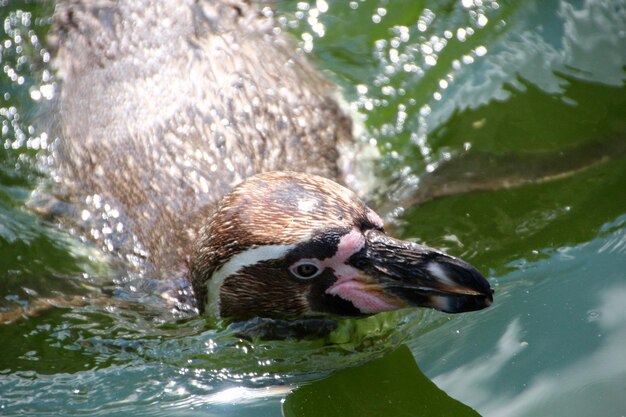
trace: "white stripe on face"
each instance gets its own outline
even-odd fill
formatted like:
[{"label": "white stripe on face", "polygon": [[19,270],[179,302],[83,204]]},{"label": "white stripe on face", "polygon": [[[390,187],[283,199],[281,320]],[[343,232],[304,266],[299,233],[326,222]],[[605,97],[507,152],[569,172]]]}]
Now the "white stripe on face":
[{"label": "white stripe on face", "polygon": [[266,245],[252,248],[235,255],[217,270],[213,273],[211,277],[206,283],[208,294],[207,303],[205,307],[205,311],[216,318],[220,318],[220,291],[225,279],[241,270],[245,267],[253,265],[261,261],[265,261],[283,258],[286,254],[297,245]]}]

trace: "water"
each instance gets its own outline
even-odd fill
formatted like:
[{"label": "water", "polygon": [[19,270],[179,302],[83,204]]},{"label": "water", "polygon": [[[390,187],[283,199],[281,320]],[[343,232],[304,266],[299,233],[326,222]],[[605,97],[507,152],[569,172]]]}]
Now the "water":
[{"label": "water", "polygon": [[[279,2],[281,24],[289,29],[338,87],[367,130],[360,139],[375,143],[383,154],[380,165],[392,186],[372,199],[397,209],[398,202],[429,187],[442,190],[441,181],[472,192],[427,201],[417,207],[399,209],[394,233],[440,247],[471,262],[487,275],[496,289],[495,305],[486,310],[454,317],[434,312],[404,312],[341,322],[339,330],[325,338],[299,341],[250,341],[201,318],[179,322],[152,300],[123,299],[116,305],[93,304],[49,310],[35,317],[0,326],[0,414],[5,415],[322,415],[434,415],[475,415],[469,407],[486,416],[626,416],[626,278],[626,167],[624,153],[626,138],[626,1],[456,2],[429,4],[413,1],[366,1]],[[45,44],[52,5],[3,2],[0,11],[3,20],[0,90],[0,308],[6,310],[55,294],[94,294],[104,283],[121,277],[89,243],[28,211],[25,203],[46,175],[46,148],[51,141],[37,113],[54,94],[54,81]]]}]

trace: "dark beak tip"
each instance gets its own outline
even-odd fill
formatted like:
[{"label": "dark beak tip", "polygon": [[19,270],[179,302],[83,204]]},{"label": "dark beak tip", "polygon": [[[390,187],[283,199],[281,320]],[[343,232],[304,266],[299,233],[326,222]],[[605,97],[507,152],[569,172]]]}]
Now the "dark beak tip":
[{"label": "dark beak tip", "polygon": [[493,290],[492,293],[489,295],[485,297],[485,307],[488,307],[492,305],[494,300],[493,295]]},{"label": "dark beak tip", "polygon": [[485,279],[486,287],[484,291],[480,291],[480,295],[476,296],[475,310],[480,310],[489,307],[493,304],[494,300],[494,293],[495,293],[494,289],[490,287]]},{"label": "dark beak tip", "polygon": [[462,313],[482,310],[489,307],[493,304],[493,297],[490,295],[486,296],[464,296],[458,297],[454,300],[449,300],[448,309],[442,309],[442,311],[450,313]]},{"label": "dark beak tip", "polygon": [[477,291],[481,294],[477,297],[483,300],[483,306],[478,309],[480,309],[489,307],[493,304],[495,291],[490,285],[486,278],[481,274],[477,271],[475,271],[476,275],[476,281],[481,288]]},{"label": "dark beak tip", "polygon": [[493,296],[495,292],[485,277],[477,270],[470,265],[462,261],[454,259],[460,264],[455,263],[451,265],[449,271],[454,280],[460,287],[470,291],[470,293],[449,288],[449,292],[444,289],[442,296],[448,299],[448,305],[442,310],[451,313],[459,313],[482,310],[492,305],[494,300]]}]

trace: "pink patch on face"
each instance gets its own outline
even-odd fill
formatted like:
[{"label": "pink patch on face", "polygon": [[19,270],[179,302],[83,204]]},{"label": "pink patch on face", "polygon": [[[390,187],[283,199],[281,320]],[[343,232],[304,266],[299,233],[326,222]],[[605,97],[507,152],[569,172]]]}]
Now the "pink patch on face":
[{"label": "pink patch on face", "polygon": [[397,310],[400,306],[391,303],[384,299],[379,293],[368,290],[367,284],[357,280],[352,279],[348,280],[338,281],[326,291],[329,294],[338,296],[350,302],[364,314],[374,314],[380,312]]},{"label": "pink patch on face", "polygon": [[321,269],[330,268],[334,270],[338,279],[352,279],[357,276],[359,271],[346,263],[351,256],[361,250],[365,244],[365,239],[363,235],[359,230],[355,228],[341,238],[334,256],[322,260],[314,259],[303,259],[297,262],[299,263],[308,262],[318,265]]},{"label": "pink patch on face", "polygon": [[321,265],[325,268],[330,268],[334,270],[338,279],[352,279],[357,276],[359,271],[345,262],[354,254],[360,251],[365,246],[365,238],[359,230],[353,229],[352,231],[342,237],[339,242],[336,254],[332,257],[323,260]]},{"label": "pink patch on face", "polygon": [[384,224],[380,216],[375,212],[371,209],[368,208],[367,217],[370,222],[376,226],[382,228],[384,227]]},{"label": "pink patch on face", "polygon": [[358,229],[354,229],[342,237],[339,242],[337,249],[337,253],[326,261],[332,268],[331,264],[344,263],[354,254],[360,251],[365,246],[365,239],[362,233]]},{"label": "pink patch on face", "polygon": [[[386,300],[381,292],[370,286],[360,276],[363,272],[348,264],[348,259],[365,247],[365,239],[361,231],[356,228],[341,238],[335,256],[321,260],[315,259],[303,259],[298,262],[313,262],[321,268],[332,268],[338,280],[326,290],[327,294],[334,295],[350,302],[364,314],[374,314],[379,312],[395,310],[401,307]],[[370,210],[368,214],[368,219],[377,226],[382,226],[382,221],[376,213]]]},{"label": "pink patch on face", "polygon": [[[337,280],[331,287],[326,290],[327,294],[338,296],[345,300],[349,301],[364,314],[372,314],[384,311],[397,310],[399,306],[392,304],[384,299],[381,294],[375,291],[368,290],[368,285],[361,280],[359,276],[362,272],[356,268],[347,264],[348,259],[354,254],[361,250],[365,245],[365,239],[363,235],[357,228],[342,237],[339,243],[337,253],[332,257],[322,261],[324,267],[332,268],[337,276]],[[374,217],[369,219],[374,225],[382,224],[382,222],[376,213],[370,210]],[[368,213],[368,218],[371,217]]]}]

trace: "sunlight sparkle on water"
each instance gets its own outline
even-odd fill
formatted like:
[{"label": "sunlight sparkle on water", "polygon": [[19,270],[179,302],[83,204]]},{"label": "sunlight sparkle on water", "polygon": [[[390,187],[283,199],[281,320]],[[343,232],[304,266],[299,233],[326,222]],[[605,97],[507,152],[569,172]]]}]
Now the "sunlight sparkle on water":
[{"label": "sunlight sparkle on water", "polygon": [[281,396],[285,395],[290,391],[291,387],[287,386],[273,386],[259,389],[255,389],[240,387],[229,388],[215,394],[211,395],[207,398],[208,402],[219,404],[238,404],[251,402],[257,399],[267,399],[268,397]]}]

